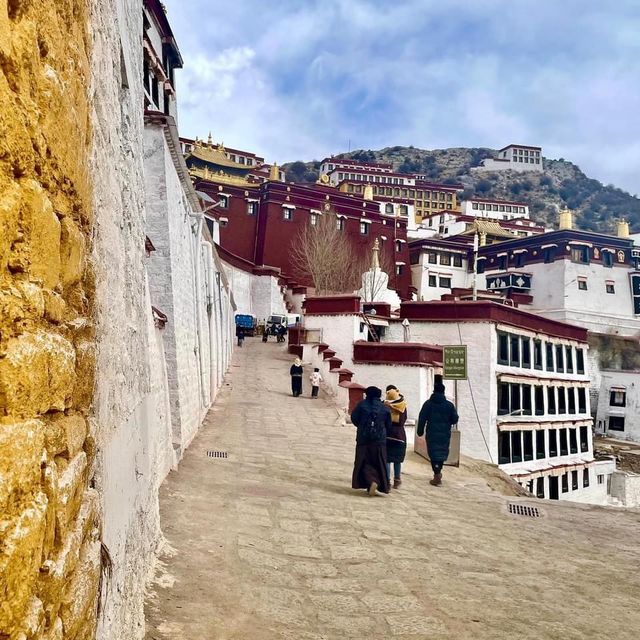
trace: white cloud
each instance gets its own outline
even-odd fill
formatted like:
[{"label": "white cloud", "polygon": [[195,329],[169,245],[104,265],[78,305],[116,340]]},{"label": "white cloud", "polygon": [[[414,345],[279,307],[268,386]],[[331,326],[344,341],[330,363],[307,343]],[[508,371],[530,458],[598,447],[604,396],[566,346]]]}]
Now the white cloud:
[{"label": "white cloud", "polygon": [[640,40],[633,26],[640,17],[640,7],[632,0],[620,0],[603,11],[577,0],[522,3],[503,0],[450,0],[445,3],[404,0],[286,0],[269,6],[260,0],[218,0],[214,11],[206,0],[167,0],[169,15],[186,63],[178,82],[181,130],[187,135],[205,135],[210,129],[230,146],[246,148],[279,161],[316,158],[346,149],[349,138],[356,147],[373,148],[400,143],[429,148],[451,146],[488,146],[496,148],[515,141],[543,146],[551,154],[573,160],[593,176],[636,192],[640,191],[638,142],[640,102],[637,80],[640,75]]}]

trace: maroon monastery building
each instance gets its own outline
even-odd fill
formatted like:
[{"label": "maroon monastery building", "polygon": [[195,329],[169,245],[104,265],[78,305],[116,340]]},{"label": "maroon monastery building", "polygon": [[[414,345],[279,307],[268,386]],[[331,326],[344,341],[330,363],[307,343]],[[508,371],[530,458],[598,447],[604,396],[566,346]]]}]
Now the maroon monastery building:
[{"label": "maroon monastery building", "polygon": [[406,217],[381,213],[380,203],[356,194],[347,194],[328,184],[298,184],[282,182],[283,174],[276,165],[264,165],[262,159],[252,154],[227,149],[221,144],[214,144],[210,137],[208,142],[182,139],[183,152],[197,191],[206,193],[216,205],[210,202],[207,215],[218,220],[220,229],[220,256],[231,265],[254,274],[278,274],[290,288],[296,286],[312,287],[313,283],[305,280],[295,269],[291,261],[291,251],[303,225],[315,224],[322,213],[330,211],[337,214],[339,229],[347,235],[354,250],[363,256],[371,255],[374,240],[378,239],[381,249],[388,259],[381,264],[395,264],[395,272],[389,274],[389,286],[395,288],[402,300],[410,300],[412,291]]}]

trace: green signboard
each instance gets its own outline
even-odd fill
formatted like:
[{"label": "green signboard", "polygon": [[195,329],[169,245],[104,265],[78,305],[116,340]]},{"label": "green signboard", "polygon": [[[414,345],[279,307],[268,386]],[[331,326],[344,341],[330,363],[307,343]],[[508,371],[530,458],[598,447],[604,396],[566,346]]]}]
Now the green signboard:
[{"label": "green signboard", "polygon": [[443,378],[455,380],[467,380],[467,345],[454,345],[452,346],[443,346]]}]

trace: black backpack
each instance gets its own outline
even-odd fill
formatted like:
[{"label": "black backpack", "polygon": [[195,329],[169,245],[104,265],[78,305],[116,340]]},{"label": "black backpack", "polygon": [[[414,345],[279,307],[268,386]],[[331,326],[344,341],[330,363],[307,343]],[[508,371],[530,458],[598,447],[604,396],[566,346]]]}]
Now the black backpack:
[{"label": "black backpack", "polygon": [[365,419],[361,430],[362,438],[366,443],[378,442],[382,442],[386,440],[386,432],[385,427],[380,415],[376,410],[368,413]]}]

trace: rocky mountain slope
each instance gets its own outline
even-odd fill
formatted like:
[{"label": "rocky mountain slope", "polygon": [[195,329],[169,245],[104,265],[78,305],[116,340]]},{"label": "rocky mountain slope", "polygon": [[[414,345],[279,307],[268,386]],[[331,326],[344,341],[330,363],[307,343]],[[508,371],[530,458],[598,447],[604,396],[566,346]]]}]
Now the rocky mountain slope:
[{"label": "rocky mountain slope", "polygon": [[[640,199],[612,185],[604,185],[597,180],[589,178],[574,164],[564,159],[555,160],[544,158],[544,172],[525,174],[513,171],[500,172],[472,171],[472,167],[478,167],[482,159],[496,155],[496,150],[484,148],[456,148],[429,150],[398,146],[375,150],[359,150],[342,154],[337,157],[392,163],[395,170],[404,173],[422,173],[434,181],[448,183],[461,183],[464,187],[462,194],[464,198],[474,195],[527,202],[530,206],[533,219],[554,227],[558,209],[566,206],[576,212],[576,224],[580,229],[607,232],[615,231],[616,220],[624,217],[630,222],[632,230],[640,229]],[[313,182],[318,179],[319,161],[303,162],[298,161],[283,165],[288,180],[295,182]]]}]

